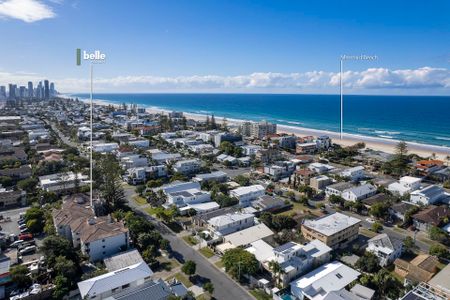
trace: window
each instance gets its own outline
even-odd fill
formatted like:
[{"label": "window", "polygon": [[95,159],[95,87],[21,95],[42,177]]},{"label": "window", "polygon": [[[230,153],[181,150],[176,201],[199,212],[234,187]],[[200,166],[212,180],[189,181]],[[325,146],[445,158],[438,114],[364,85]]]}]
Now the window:
[{"label": "window", "polygon": [[336,276],[338,279],[342,279],[344,277],[339,273],[337,273]]},{"label": "window", "polygon": [[122,286],[122,289],[125,289],[129,287],[130,285],[131,284],[126,284]]}]

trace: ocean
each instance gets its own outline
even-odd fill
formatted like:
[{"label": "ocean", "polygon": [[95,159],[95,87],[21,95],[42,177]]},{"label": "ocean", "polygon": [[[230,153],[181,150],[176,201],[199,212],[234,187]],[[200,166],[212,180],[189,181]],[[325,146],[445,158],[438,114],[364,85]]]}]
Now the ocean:
[{"label": "ocean", "polygon": [[[340,95],[265,94],[95,94],[94,99],[115,103],[139,104],[137,106],[181,111],[199,114],[210,114],[231,119],[254,120],[254,121],[265,120],[279,124],[339,132],[340,122]],[[349,95],[344,97],[344,132],[354,134],[433,145],[450,147],[450,97],[442,96],[375,96]],[[71,97],[88,98],[89,94],[72,94]]]}]

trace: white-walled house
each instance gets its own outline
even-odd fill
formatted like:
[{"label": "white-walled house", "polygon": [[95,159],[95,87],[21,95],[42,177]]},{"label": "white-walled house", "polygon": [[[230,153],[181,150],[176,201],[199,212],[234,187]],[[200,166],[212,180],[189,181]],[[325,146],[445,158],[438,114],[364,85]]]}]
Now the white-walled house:
[{"label": "white-walled house", "polygon": [[410,202],[416,204],[421,204],[426,206],[432,204],[439,202],[442,198],[446,197],[446,195],[445,190],[441,187],[435,185],[431,185],[419,190],[416,190],[410,193]]},{"label": "white-walled house", "polygon": [[92,150],[93,152],[106,153],[110,153],[119,148],[119,144],[117,143],[97,143],[92,145]]},{"label": "white-walled house", "polygon": [[185,190],[175,192],[168,193],[168,198],[167,202],[171,205],[175,205],[178,207],[183,207],[192,204],[196,204],[200,203],[209,202],[211,198],[210,192],[199,190],[201,189],[189,189]]},{"label": "white-walled house", "polygon": [[255,224],[255,218],[253,214],[246,213],[242,213],[236,212],[238,213],[232,213],[219,216],[211,218],[208,222],[208,228],[213,232],[220,236],[222,236],[251,227]]},{"label": "white-walled house", "polygon": [[291,294],[298,299],[322,300],[327,295],[331,292],[338,291],[343,289],[358,278],[360,274],[359,272],[341,263],[341,262],[334,261],[327,264],[323,265],[291,283]]},{"label": "white-walled house", "polygon": [[387,234],[383,233],[376,236],[368,240],[368,245],[366,251],[370,252],[378,257],[380,266],[384,267],[394,262],[398,258],[400,257],[403,251],[403,245],[402,241],[390,238]]},{"label": "white-walled house", "polygon": [[358,186],[347,189],[342,193],[342,198],[347,201],[352,201],[354,202],[362,200],[370,197],[376,194],[377,190],[373,185],[369,184],[365,184]]},{"label": "white-walled house", "polygon": [[340,176],[347,178],[350,178],[351,181],[358,181],[364,178],[365,177],[364,168],[363,166],[357,166],[355,167],[349,168],[344,170],[340,172]]},{"label": "white-walled house", "polygon": [[229,192],[230,196],[233,197],[237,198],[239,201],[239,205],[242,207],[246,207],[250,205],[251,201],[255,200],[259,197],[264,195],[265,193],[265,188],[261,185],[250,185],[252,186],[247,186],[241,187],[234,189]]},{"label": "white-walled house", "polygon": [[420,189],[422,179],[418,178],[409,176],[403,176],[405,177],[401,177],[399,181],[393,183],[388,186],[388,190],[393,193],[397,194],[401,196],[414,191]]},{"label": "white-walled house", "polygon": [[177,161],[174,166],[174,171],[179,173],[186,174],[190,174],[195,173],[199,171],[201,167],[201,161],[197,159],[191,159],[189,160],[185,160]]},{"label": "white-walled house", "polygon": [[60,173],[42,176],[39,177],[39,187],[48,192],[53,192],[58,194],[67,192],[74,189],[77,185],[80,187],[89,184],[88,176],[80,173],[67,172],[65,173]]}]

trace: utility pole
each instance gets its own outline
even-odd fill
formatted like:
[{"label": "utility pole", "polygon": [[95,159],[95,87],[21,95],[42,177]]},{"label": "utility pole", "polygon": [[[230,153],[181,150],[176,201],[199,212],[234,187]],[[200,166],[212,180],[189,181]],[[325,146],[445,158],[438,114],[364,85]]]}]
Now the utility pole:
[{"label": "utility pole", "polygon": [[91,63],[90,68],[90,203],[92,209],[93,207],[93,63]]}]

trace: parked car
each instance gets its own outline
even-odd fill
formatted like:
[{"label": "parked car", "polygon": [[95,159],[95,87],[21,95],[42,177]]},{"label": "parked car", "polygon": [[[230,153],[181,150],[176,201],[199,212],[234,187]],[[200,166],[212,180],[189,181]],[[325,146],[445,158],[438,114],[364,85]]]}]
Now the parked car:
[{"label": "parked car", "polygon": [[21,256],[33,253],[36,251],[36,246],[29,246],[19,251],[19,253]]},{"label": "parked car", "polygon": [[29,229],[26,227],[22,229],[20,229],[20,233],[22,234],[27,233],[29,233]]},{"label": "parked car", "polygon": [[23,233],[19,235],[19,240],[21,240],[25,241],[33,239],[33,235],[30,233]]},{"label": "parked car", "polygon": [[22,229],[27,228],[27,225],[25,224],[20,224],[19,227],[19,229]]},{"label": "parked car", "polygon": [[25,241],[23,240],[18,240],[10,244],[10,247],[15,248],[17,248],[21,246]]}]

